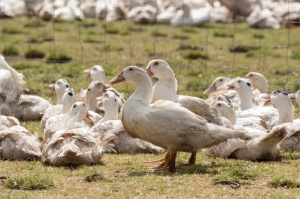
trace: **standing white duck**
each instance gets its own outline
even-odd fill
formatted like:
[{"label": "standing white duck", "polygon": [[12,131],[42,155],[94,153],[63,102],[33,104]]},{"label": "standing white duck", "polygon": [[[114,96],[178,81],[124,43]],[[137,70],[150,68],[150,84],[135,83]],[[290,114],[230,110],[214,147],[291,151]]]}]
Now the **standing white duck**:
[{"label": "standing white duck", "polygon": [[[46,139],[51,137],[55,132],[64,129],[72,129],[76,127],[82,127],[83,124],[79,123],[80,122],[85,119],[90,121],[88,111],[84,103],[82,102],[77,102],[72,105],[72,106],[69,112],[69,113],[62,114],[50,117],[47,121],[45,127],[44,131],[44,135]],[[86,127],[86,125],[83,126]]]},{"label": "standing white duck", "polygon": [[191,111],[207,120],[208,122],[217,124],[218,125],[222,125],[222,121],[214,107],[206,102],[206,101],[196,97],[187,96],[181,95],[177,95],[177,91],[178,87],[176,78],[174,73],[168,63],[163,60],[153,60],[148,63],[146,70],[149,76],[157,77],[160,80],[153,86],[153,92],[152,103],[153,103],[159,100],[169,100],[173,102],[181,104],[184,107]]},{"label": "standing white duck", "polygon": [[66,130],[61,130],[55,133],[45,144],[43,148],[43,154],[46,159],[48,164],[55,166],[82,165],[90,165],[99,163],[103,155],[103,151],[102,144],[104,143],[99,143],[93,136],[84,129],[80,128],[76,129]]},{"label": "standing white duck", "polygon": [[97,102],[96,98],[102,96],[104,92],[106,92],[109,86],[105,85],[99,81],[92,81],[89,85],[87,91],[86,89],[86,93],[85,102],[88,109],[88,110],[92,111],[96,111],[97,106]]},{"label": "standing white duck", "polygon": [[46,110],[41,121],[41,126],[43,130],[47,121],[50,117],[61,114],[67,114],[70,109],[72,105],[76,102],[76,98],[74,92],[75,91],[71,88],[66,88],[65,91],[65,93],[62,98],[62,104],[55,105],[50,107],[47,109]]},{"label": "standing white duck", "polygon": [[107,91],[102,97],[95,98],[101,103],[99,103],[98,108],[100,108],[103,106],[106,111],[104,117],[98,122],[101,123],[102,123],[109,120],[118,120],[119,107],[119,103],[118,103],[116,95],[112,92],[111,91]]},{"label": "standing white duck", "polygon": [[40,159],[42,155],[41,151],[41,147],[39,142],[37,136],[31,134],[28,130],[21,126],[17,126],[7,127],[2,126],[1,128],[0,126],[0,159],[17,160]]},{"label": "standing white duck", "polygon": [[121,121],[127,134],[134,138],[139,138],[168,150],[165,160],[159,168],[169,167],[169,172],[175,172],[175,166],[176,156],[178,151],[191,152],[192,155],[189,161],[191,164],[195,164],[196,153],[198,149],[214,145],[231,138],[248,138],[243,132],[235,131],[209,123],[201,117],[180,106],[179,104],[165,100],[160,100],[151,105],[151,101],[153,94],[152,83],[150,78],[144,70],[135,66],[129,66],[122,71],[119,75],[111,80],[109,84],[115,84],[121,82],[126,81],[135,85],[136,90],[123,105]]}]

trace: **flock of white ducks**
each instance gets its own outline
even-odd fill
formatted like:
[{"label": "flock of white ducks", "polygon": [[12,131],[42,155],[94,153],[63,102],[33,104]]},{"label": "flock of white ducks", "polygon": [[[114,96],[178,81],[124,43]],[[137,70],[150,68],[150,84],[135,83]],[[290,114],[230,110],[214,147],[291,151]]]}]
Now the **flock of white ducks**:
[{"label": "flock of white ducks", "polygon": [[[62,78],[48,87],[57,95],[57,105],[51,105],[48,101],[37,96],[29,96],[22,94],[25,89],[23,75],[11,68],[1,55],[0,60],[0,87],[1,93],[0,116],[0,159],[18,160],[37,159],[43,156],[48,164],[56,166],[90,164],[98,164],[104,153],[160,153],[167,151],[165,158],[149,162],[151,163],[160,162],[154,169],[169,168],[170,172],[175,172],[176,153],[182,151],[191,153],[189,164],[195,164],[197,151],[204,148],[204,153],[212,157],[233,158],[257,161],[274,160],[278,158],[280,150],[300,151],[300,119],[294,119],[294,108],[291,100],[295,100],[300,104],[300,91],[290,95],[279,88],[267,95],[268,85],[264,76],[260,73],[250,72],[243,78],[230,79],[225,77],[218,77],[204,93],[209,95],[207,100],[191,96],[177,95],[178,85],[174,72],[168,63],[163,60],[153,60],[148,63],[146,70],[133,66],[128,66],[117,76],[110,81],[110,85],[105,84],[105,73],[102,67],[97,65],[85,71],[92,81],[86,90],[81,90],[77,97],[67,81]],[[37,136],[31,133],[19,124],[18,119],[25,120],[41,120],[41,126],[44,131],[45,142],[41,144]],[[125,81],[136,86],[136,91],[125,101],[124,96],[110,86]],[[155,77],[159,80],[153,87],[150,77]],[[25,99],[33,99],[23,106]],[[121,120],[119,120],[119,113],[121,109]]]}]

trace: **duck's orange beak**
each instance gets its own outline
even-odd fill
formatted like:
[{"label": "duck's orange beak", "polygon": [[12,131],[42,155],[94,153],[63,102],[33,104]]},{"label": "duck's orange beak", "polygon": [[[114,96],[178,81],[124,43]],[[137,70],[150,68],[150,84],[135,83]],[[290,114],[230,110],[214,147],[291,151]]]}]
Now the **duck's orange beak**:
[{"label": "duck's orange beak", "polygon": [[103,106],[103,104],[102,101],[103,103],[102,97],[97,97],[96,99],[99,103],[97,107],[100,108],[104,107]]},{"label": "duck's orange beak", "polygon": [[235,88],[233,84],[228,84],[227,87],[226,91],[227,90],[234,90],[234,88]]},{"label": "duck's orange beak", "polygon": [[51,92],[55,92],[55,84],[51,84],[50,86],[49,84],[49,88],[51,89]]},{"label": "duck's orange beak", "polygon": [[119,75],[115,77],[111,80],[109,82],[110,86],[111,85],[122,82],[126,81],[124,77],[123,76],[123,70]]},{"label": "duck's orange beak", "polygon": [[264,106],[268,106],[272,104],[271,101],[270,95],[266,94],[262,94],[261,96],[260,94],[260,97],[267,100],[264,105]]},{"label": "duck's orange beak", "polygon": [[146,70],[147,74],[151,77],[155,75],[154,74],[151,70],[151,67],[148,67]]},{"label": "duck's orange beak", "polygon": [[208,94],[216,90],[217,89],[215,85],[215,83],[213,84],[207,89],[202,93],[204,94]]},{"label": "duck's orange beak", "polygon": [[85,116],[84,120],[89,123],[94,124],[93,120],[91,119],[92,115],[88,112],[87,111],[86,118]]},{"label": "duck's orange beak", "polygon": [[91,77],[91,70],[93,69],[88,69],[83,71],[86,73],[88,73],[88,76],[87,74],[86,79],[92,78]]},{"label": "duck's orange beak", "polygon": [[290,94],[288,95],[290,99],[294,101],[295,99],[296,101],[296,95],[294,94]]}]

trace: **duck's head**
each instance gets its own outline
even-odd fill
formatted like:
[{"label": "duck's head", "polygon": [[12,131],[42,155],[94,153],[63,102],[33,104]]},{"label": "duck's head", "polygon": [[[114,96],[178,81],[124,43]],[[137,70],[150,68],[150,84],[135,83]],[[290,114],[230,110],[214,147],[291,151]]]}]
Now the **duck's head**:
[{"label": "duck's head", "polygon": [[266,103],[265,101],[265,106],[272,104],[276,106],[274,107],[279,107],[285,104],[291,104],[291,100],[290,97],[287,92],[281,89],[275,89],[270,95],[264,94],[266,95],[261,95],[262,98],[267,99]]},{"label": "duck's head", "polygon": [[92,106],[93,101],[95,104],[96,100],[95,99],[100,96],[102,96],[104,92],[106,92],[109,87],[108,85],[105,85],[99,81],[94,81],[89,84],[86,94],[86,97],[85,101],[88,109],[90,109]]},{"label": "duck's head", "polygon": [[148,64],[146,70],[147,74],[151,77],[151,76],[156,77],[159,79],[162,79],[169,78],[171,74],[172,75],[174,74],[171,68],[167,62],[163,60],[155,59],[157,60],[151,60]]},{"label": "duck's head", "polygon": [[238,78],[234,80],[231,83],[227,84],[227,90],[235,90],[239,93],[243,92],[244,91],[251,91],[252,93],[252,88],[250,82],[246,79],[242,78]]},{"label": "duck's head", "polygon": [[96,65],[91,68],[83,71],[88,74],[86,78],[87,79],[92,78],[93,81],[101,81],[99,82],[104,83],[105,81],[105,74],[104,70],[101,66],[97,65]]},{"label": "duck's head", "polygon": [[97,100],[99,101],[98,108],[101,108],[103,105],[106,111],[108,108],[112,108],[114,107],[118,108],[119,106],[119,104],[116,96],[113,92],[109,91],[107,91],[102,97],[98,97]]},{"label": "duck's head", "polygon": [[289,96],[291,100],[295,100],[300,107],[300,91],[299,89],[296,93],[290,94],[289,95]]},{"label": "duck's head", "polygon": [[110,85],[111,85],[122,82],[127,81],[125,82],[131,83],[137,85],[138,85],[138,83],[143,81],[145,79],[149,79],[150,82],[150,79],[147,74],[144,70],[136,66],[128,66],[118,75],[111,80],[109,81]]},{"label": "duck's head", "polygon": [[63,113],[65,113],[70,110],[71,105],[75,103],[76,102],[76,98],[74,92],[75,91],[71,88],[67,88],[66,87],[65,92],[62,98],[63,110],[64,108]]},{"label": "duck's head", "polygon": [[227,103],[231,106],[233,106],[231,101],[229,97],[226,95],[219,95],[217,98],[215,103],[219,102],[223,102],[222,101]]},{"label": "duck's head", "polygon": [[225,85],[230,79],[225,77],[219,77],[215,79],[208,89],[207,89],[202,93],[204,94],[208,94],[217,90],[219,90],[217,89]]},{"label": "duck's head", "polygon": [[75,102],[72,106],[69,112],[69,115],[72,119],[73,118],[78,122],[82,121],[83,120],[90,121],[88,122],[93,121],[90,118],[91,115],[89,114],[84,102]]},{"label": "duck's head", "polygon": [[230,112],[228,111],[234,110],[231,104],[230,104],[225,101],[217,101],[214,105],[214,106],[221,115],[223,116],[223,113]]},{"label": "duck's head", "polygon": [[52,92],[56,92],[57,95],[61,95],[62,97],[63,93],[64,95],[65,89],[70,87],[68,83],[65,79],[58,79],[56,83],[49,85],[49,89],[50,88]]},{"label": "duck's head", "polygon": [[267,92],[268,87],[266,78],[260,73],[255,72],[252,72],[248,73],[245,77],[245,78],[250,80],[250,84],[251,83],[253,88],[257,88],[260,92],[265,93]]}]

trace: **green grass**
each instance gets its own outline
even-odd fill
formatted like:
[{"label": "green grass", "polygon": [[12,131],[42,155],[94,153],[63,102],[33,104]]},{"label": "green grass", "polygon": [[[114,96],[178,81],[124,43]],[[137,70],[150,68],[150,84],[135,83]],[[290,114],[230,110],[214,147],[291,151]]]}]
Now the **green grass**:
[{"label": "green grass", "polygon": [[296,180],[288,179],[287,179],[283,176],[279,177],[276,177],[271,179],[268,183],[269,186],[277,188],[296,188],[300,187],[300,183],[295,181]]},{"label": "green grass", "polygon": [[39,58],[43,58],[45,55],[46,54],[42,51],[35,49],[30,49],[26,51],[24,56],[26,57],[24,58],[30,59]]},{"label": "green grass", "polygon": [[53,181],[46,176],[32,175],[28,176],[20,177],[13,178],[10,178],[4,181],[4,186],[8,188],[9,189],[15,189],[30,190],[47,189],[53,187],[54,185]]},{"label": "green grass", "polygon": [[17,47],[15,46],[17,45],[12,44],[8,44],[10,45],[5,46],[3,50],[2,49],[2,54],[6,56],[15,56],[19,55],[19,51]]},{"label": "green grass", "polygon": [[47,62],[52,62],[63,63],[68,62],[73,59],[72,58],[72,57],[66,54],[65,52],[61,51],[55,51],[57,52],[52,51],[48,53],[47,52],[46,58]]},{"label": "green grass", "polygon": [[[287,44],[287,37],[286,30],[260,30],[260,35],[266,36],[259,41],[257,29],[250,29],[246,23],[235,23],[234,46],[239,48],[233,50],[244,50],[246,53],[230,52],[229,48],[232,43],[233,24],[211,24],[204,27],[191,27],[175,28],[168,25],[136,25],[124,20],[107,24],[105,36],[105,21],[101,20],[73,21],[66,21],[59,19],[55,19],[55,31],[53,36],[53,21],[40,21],[41,25],[35,25],[34,21],[39,20],[33,16],[30,20],[30,32],[26,26],[28,19],[24,17],[17,17],[12,19],[3,19],[5,30],[0,30],[5,32],[5,43],[1,40],[0,49],[2,53],[5,45],[17,49],[18,54],[6,57],[9,64],[17,70],[25,75],[26,85],[30,92],[38,95],[54,103],[56,99],[55,95],[49,91],[48,85],[53,83],[60,78],[65,78],[77,93],[83,88],[87,88],[90,82],[84,79],[86,75],[83,70],[98,64],[102,66],[106,73],[106,82],[118,74],[128,65],[138,65],[144,69],[152,58],[163,59],[169,62],[176,75],[178,82],[179,94],[195,96],[206,98],[202,93],[216,77],[223,76],[234,77],[238,75],[243,76],[250,71],[259,71],[259,66],[269,82],[269,91],[281,87],[291,93],[300,89],[300,81],[298,51],[297,46],[290,46],[288,50],[284,48],[274,48],[273,46],[283,46]],[[144,164],[143,161],[158,159],[166,155],[140,154],[135,155],[121,154],[104,154],[100,164],[91,166],[69,167],[53,167],[45,164],[41,161],[0,161],[0,174],[9,177],[0,183],[0,198],[138,198],[283,198],[299,198],[299,181],[300,153],[281,152],[280,161],[268,162],[255,162],[217,158],[209,158],[199,151],[197,155],[196,165],[190,166],[178,166],[177,173],[171,174],[166,170],[150,171],[151,164]],[[36,132],[41,140],[45,141],[39,122],[23,122],[20,124],[32,132]],[[41,59],[26,60],[25,55],[28,48],[37,50],[45,53],[45,57]],[[135,89],[133,85],[124,83],[114,85],[117,90],[125,93],[126,99]],[[290,30],[290,44],[298,43],[299,28]],[[177,164],[188,163],[189,153],[178,153]],[[241,187],[234,189],[223,183],[214,184],[223,181],[237,182]],[[157,31],[169,35],[164,37],[150,34]],[[287,71],[286,52],[290,71],[287,84]],[[295,117],[299,117],[299,107],[295,104]],[[45,185],[47,189],[34,189]],[[26,188],[35,190],[25,192]],[[263,48],[258,48],[260,41]],[[55,43],[51,40],[54,35]],[[79,37],[79,25],[81,37]],[[53,51],[55,46],[56,55]],[[53,60],[58,60],[59,64]]]}]

